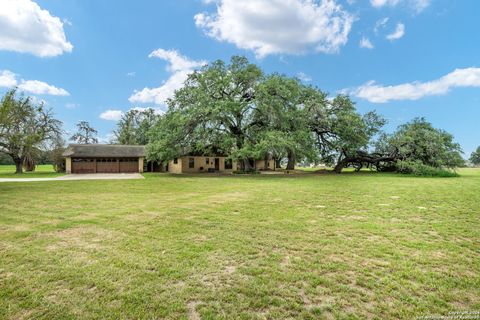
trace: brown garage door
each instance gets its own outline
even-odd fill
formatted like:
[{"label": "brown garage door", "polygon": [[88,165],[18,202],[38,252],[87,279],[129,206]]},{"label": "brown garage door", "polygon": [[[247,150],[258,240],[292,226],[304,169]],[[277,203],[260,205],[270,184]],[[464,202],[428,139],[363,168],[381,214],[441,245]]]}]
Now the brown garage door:
[{"label": "brown garage door", "polygon": [[75,173],[94,173],[95,171],[95,163],[93,159],[72,159],[72,172]]},{"label": "brown garage door", "polygon": [[131,173],[138,172],[138,159],[124,158],[126,159],[120,159],[119,162],[119,168],[120,172],[125,173]]},{"label": "brown garage door", "polygon": [[96,160],[97,166],[97,173],[118,173],[119,171],[119,165],[116,158],[100,158]]}]

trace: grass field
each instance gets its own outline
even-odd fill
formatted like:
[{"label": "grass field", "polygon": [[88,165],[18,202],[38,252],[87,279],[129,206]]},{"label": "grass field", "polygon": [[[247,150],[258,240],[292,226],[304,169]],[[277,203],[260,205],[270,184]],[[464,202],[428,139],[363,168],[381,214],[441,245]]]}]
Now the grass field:
[{"label": "grass field", "polygon": [[65,174],[61,173],[56,173],[54,170],[52,165],[37,165],[35,172],[23,172],[23,174],[15,174],[15,165],[0,165],[0,178],[47,178],[61,176]]},{"label": "grass field", "polygon": [[446,315],[451,311],[480,310],[480,170],[463,169],[459,178],[418,178],[389,174],[362,173],[332,174],[307,174],[295,176],[174,176],[163,174],[146,174],[146,180],[29,182],[21,183],[0,183],[0,319],[357,319],[411,319],[417,316]]}]

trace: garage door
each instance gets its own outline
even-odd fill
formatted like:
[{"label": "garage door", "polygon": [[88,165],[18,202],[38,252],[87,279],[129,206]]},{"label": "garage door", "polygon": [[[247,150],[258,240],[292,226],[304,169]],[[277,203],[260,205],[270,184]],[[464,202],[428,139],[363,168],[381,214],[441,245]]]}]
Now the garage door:
[{"label": "garage door", "polygon": [[120,159],[119,162],[119,168],[120,172],[125,173],[131,173],[138,172],[138,159],[130,159],[126,158],[128,159]]},{"label": "garage door", "polygon": [[101,159],[97,159],[97,173],[118,173],[119,171],[119,166],[117,160],[118,159],[111,158],[113,159],[107,158],[103,158]]},{"label": "garage door", "polygon": [[75,173],[94,173],[95,171],[95,163],[93,159],[72,159],[72,172]]}]

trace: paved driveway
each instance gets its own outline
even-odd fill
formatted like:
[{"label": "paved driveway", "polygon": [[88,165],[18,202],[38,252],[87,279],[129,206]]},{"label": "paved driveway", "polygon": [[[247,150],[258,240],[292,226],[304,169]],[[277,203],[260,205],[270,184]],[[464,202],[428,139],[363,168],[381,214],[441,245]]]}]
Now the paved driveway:
[{"label": "paved driveway", "polygon": [[59,181],[82,180],[113,180],[136,179],[145,179],[142,175],[138,173],[112,173],[110,174],[70,174],[63,176],[51,178],[0,178],[0,182],[21,182],[44,181]]}]

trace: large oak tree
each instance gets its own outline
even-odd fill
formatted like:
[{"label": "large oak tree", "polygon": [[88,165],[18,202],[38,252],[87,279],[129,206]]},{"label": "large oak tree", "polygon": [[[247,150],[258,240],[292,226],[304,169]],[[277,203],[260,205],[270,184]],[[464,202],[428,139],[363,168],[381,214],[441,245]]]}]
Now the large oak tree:
[{"label": "large oak tree", "polygon": [[[232,159],[239,160],[243,168],[250,169],[251,147],[255,140],[255,127],[261,125],[256,120],[257,108],[255,102],[257,87],[263,76],[262,72],[256,65],[249,63],[245,57],[233,56],[229,65],[219,60],[189,75],[183,87],[175,92],[174,97],[168,101],[169,110],[164,120],[160,122],[153,131],[152,144],[149,148],[150,158],[157,160],[169,160],[157,158],[185,153],[205,154],[214,153],[223,153],[229,155]],[[169,151],[160,151],[161,147]],[[155,149],[159,152],[155,155]]]},{"label": "large oak tree", "polygon": [[62,133],[61,126],[61,122],[53,117],[51,110],[45,108],[43,104],[35,105],[30,98],[22,95],[17,96],[16,88],[7,92],[1,101],[0,108],[0,151],[10,156],[14,162],[16,167],[16,173],[23,173],[22,167],[25,161],[36,149],[41,148],[44,144],[57,138]]}]

